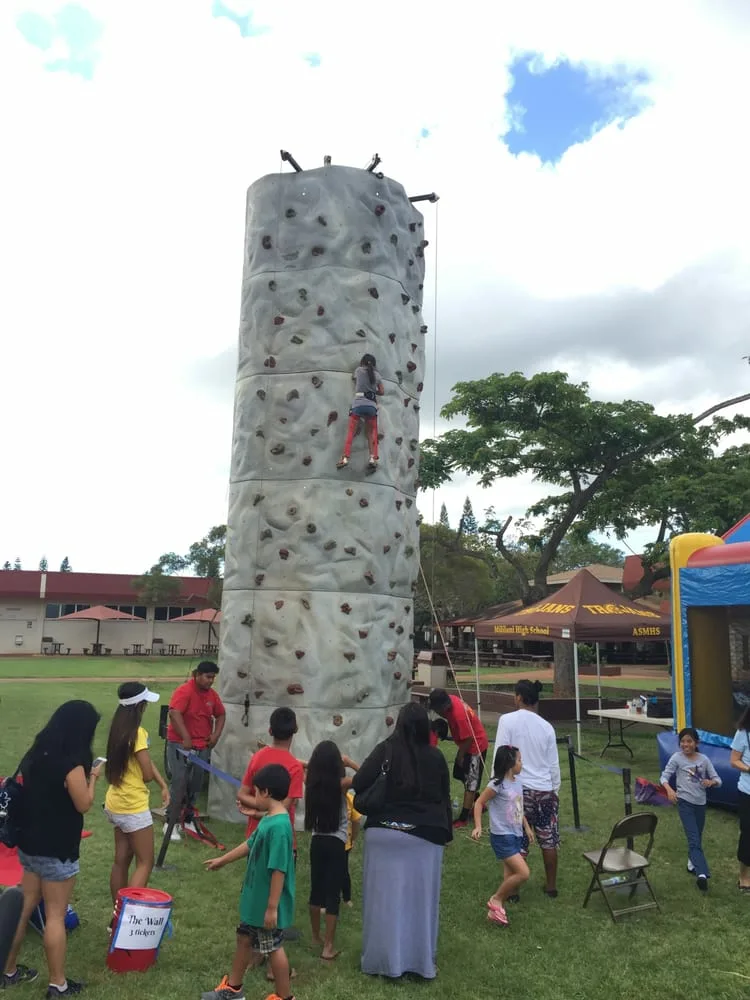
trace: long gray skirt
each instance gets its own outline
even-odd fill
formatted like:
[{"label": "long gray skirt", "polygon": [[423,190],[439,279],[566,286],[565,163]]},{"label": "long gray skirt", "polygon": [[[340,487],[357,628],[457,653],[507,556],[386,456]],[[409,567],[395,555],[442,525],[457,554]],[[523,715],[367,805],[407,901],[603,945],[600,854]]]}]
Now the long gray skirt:
[{"label": "long gray skirt", "polygon": [[443,847],[403,832],[382,828],[369,828],[364,832],[363,907],[363,938],[361,968],[363,973],[397,978],[406,973],[416,974],[426,979],[436,978],[437,970],[436,963]]}]

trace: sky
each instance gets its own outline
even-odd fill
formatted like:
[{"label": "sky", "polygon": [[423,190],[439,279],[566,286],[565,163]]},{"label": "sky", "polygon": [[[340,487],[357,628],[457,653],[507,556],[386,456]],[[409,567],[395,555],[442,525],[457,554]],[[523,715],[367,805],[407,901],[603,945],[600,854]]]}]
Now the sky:
[{"label": "sky", "polygon": [[[278,149],[289,149],[303,165],[320,165],[327,153],[338,163],[365,166],[377,150],[384,170],[414,193],[438,191],[440,203],[424,206],[429,251],[424,314],[432,332],[422,412],[424,437],[447,429],[438,413],[456,382],[502,371],[566,370],[601,399],[646,398],[662,412],[692,411],[749,389],[750,215],[745,99],[750,83],[750,5],[744,0],[568,0],[499,4],[486,0],[440,14],[431,2],[382,0],[376,10],[342,1],[212,0],[6,0],[0,7],[3,167],[0,200],[3,486],[0,496],[0,562],[20,556],[26,569],[46,556],[54,569],[66,554],[77,571],[140,573],[169,550],[181,552],[226,515],[246,188],[259,176],[280,170]],[[459,476],[440,491],[420,495],[419,507],[431,521],[444,501],[455,525],[467,494],[478,513],[488,506],[517,518],[541,492],[529,481],[501,482],[486,490]],[[646,529],[628,541],[636,547],[650,537]]]}]

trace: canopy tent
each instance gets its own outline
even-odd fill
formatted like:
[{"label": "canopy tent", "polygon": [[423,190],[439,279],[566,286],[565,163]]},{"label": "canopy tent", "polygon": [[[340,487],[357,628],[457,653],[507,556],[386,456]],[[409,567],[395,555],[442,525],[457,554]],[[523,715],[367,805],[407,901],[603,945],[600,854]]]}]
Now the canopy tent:
[{"label": "canopy tent", "polygon": [[212,636],[218,640],[213,626],[221,623],[222,619],[222,613],[219,609],[206,608],[188,614],[171,619],[170,624],[177,623],[195,623],[206,622],[208,625],[208,646],[214,645],[211,643]]},{"label": "canopy tent", "polygon": [[96,639],[94,645],[94,653],[98,656],[101,646],[99,641],[101,625],[103,621],[115,620],[120,621],[136,621],[143,622],[143,618],[100,605],[59,617],[57,621],[72,620],[92,620],[97,622]]},{"label": "canopy tent", "polygon": [[551,595],[532,605],[514,613],[475,623],[476,638],[513,639],[524,641],[564,641],[574,643],[574,659],[578,748],[580,753],[580,703],[578,669],[578,643],[670,641],[672,617],[634,602],[598,581],[588,570],[582,569],[570,582]]}]

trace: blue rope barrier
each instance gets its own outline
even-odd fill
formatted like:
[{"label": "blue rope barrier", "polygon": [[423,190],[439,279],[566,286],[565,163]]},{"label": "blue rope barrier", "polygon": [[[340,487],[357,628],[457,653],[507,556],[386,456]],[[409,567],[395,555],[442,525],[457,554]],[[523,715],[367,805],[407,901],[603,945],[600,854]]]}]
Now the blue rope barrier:
[{"label": "blue rope barrier", "polygon": [[623,769],[608,765],[604,765],[596,761],[594,761],[572,750],[572,755],[576,758],[602,770],[621,775],[623,774]]},{"label": "blue rope barrier", "polygon": [[187,751],[182,748],[178,747],[177,751],[185,757],[190,764],[196,765],[209,773],[218,777],[237,788],[241,787],[241,781],[224,771],[208,763],[191,751]]}]

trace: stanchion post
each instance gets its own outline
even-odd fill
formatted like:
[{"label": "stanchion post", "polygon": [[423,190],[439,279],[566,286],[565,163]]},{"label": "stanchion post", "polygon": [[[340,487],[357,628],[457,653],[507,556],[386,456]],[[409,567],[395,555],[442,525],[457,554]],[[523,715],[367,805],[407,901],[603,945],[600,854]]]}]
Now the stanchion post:
[{"label": "stanchion post", "polygon": [[581,830],[579,801],[578,795],[575,760],[575,753],[571,737],[568,735],[566,740],[567,746],[571,788],[572,803],[574,820],[574,826],[576,830]]},{"label": "stanchion post", "polygon": [[187,793],[188,786],[193,764],[186,758],[186,765],[183,771],[182,779],[177,786],[178,794],[171,799],[167,812],[167,824],[157,859],[154,867],[158,870],[166,870],[164,863],[174,827],[178,825]]},{"label": "stanchion post", "polygon": [[[631,768],[622,768],[622,774],[624,797],[625,816],[632,815]],[[628,837],[627,844],[628,849],[633,850],[633,839]]]}]

